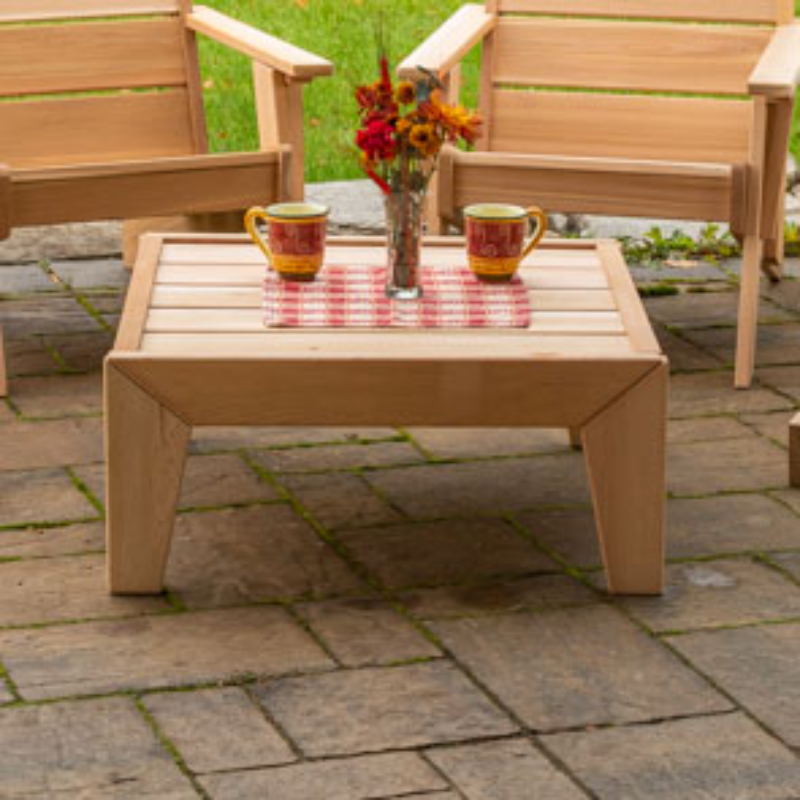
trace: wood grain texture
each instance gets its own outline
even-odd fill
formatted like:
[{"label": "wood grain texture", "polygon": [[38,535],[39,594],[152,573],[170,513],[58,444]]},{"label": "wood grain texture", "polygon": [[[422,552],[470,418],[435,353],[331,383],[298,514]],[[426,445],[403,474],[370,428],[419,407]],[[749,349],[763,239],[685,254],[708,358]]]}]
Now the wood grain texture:
[{"label": "wood grain texture", "polygon": [[0,152],[11,168],[28,168],[189,155],[193,154],[194,148],[187,92],[182,88],[165,92],[14,102],[0,104]]},{"label": "wood grain texture", "polygon": [[789,435],[790,485],[796,488],[800,488],[800,414],[798,414],[791,420]]},{"label": "wood grain texture", "polygon": [[97,22],[0,28],[0,97],[78,91],[186,85],[186,77],[183,52],[183,27],[177,18],[159,20],[127,20],[123,22]]},{"label": "wood grain texture", "polygon": [[775,31],[773,37],[750,77],[749,88],[751,93],[776,98],[794,98],[800,79],[800,24],[782,26]]},{"label": "wood grain texture", "polygon": [[329,61],[292,45],[257,29],[233,19],[210,8],[196,5],[193,12],[184,17],[189,28],[216,40],[244,54],[253,59],[295,78],[304,79],[333,74],[333,66]]},{"label": "wood grain texture", "polygon": [[662,362],[637,384],[622,394],[582,429],[582,437],[596,520],[609,591],[615,594],[659,594],[663,590],[664,572],[666,496],[665,475],[668,367]]},{"label": "wood grain texture", "polygon": [[5,164],[0,164],[0,241],[4,240],[10,235],[11,229],[11,172]]},{"label": "wood grain texture", "polygon": [[474,47],[493,29],[496,23],[496,16],[477,4],[466,4],[462,6],[400,64],[396,71],[401,77],[412,79],[421,76],[420,66],[443,77]]},{"label": "wood grain texture", "polygon": [[12,182],[12,226],[22,226],[100,219],[125,219],[161,214],[199,213],[242,209],[276,196],[280,172],[279,154],[273,153],[256,153],[245,156],[211,155],[87,167],[66,168],[39,172],[33,170],[17,173]]},{"label": "wood grain texture", "polygon": [[6,397],[8,394],[7,369],[3,333],[2,327],[0,327],[0,397]]},{"label": "wood grain texture", "polygon": [[163,244],[163,237],[152,234],[141,236],[138,251],[138,255],[133,274],[127,293],[124,307],[114,346],[114,351],[133,351],[139,349],[153,292],[154,282]]},{"label": "wood grain texture", "polygon": [[497,6],[500,13],[532,13],[585,16],[673,19],[680,20],[719,21],[766,23],[782,23],[794,17],[793,0],[703,0],[672,0],[666,3],[653,2],[653,0],[499,0]]},{"label": "wood grain texture", "polygon": [[113,354],[105,364],[106,513],[107,518],[108,580],[110,591],[115,594],[153,594],[161,591],[166,566],[188,442],[191,434],[190,427],[122,372],[115,364]]},{"label": "wood grain texture", "polygon": [[666,218],[726,221],[731,218],[733,198],[733,169],[719,165],[685,165],[653,162],[641,163],[621,160],[522,156],[478,152],[456,154],[454,176],[454,206],[458,208],[473,203],[490,201],[522,204],[531,203],[562,213],[588,213]]},{"label": "wood grain texture", "polygon": [[752,103],[732,100],[599,94],[582,94],[578,101],[574,93],[500,90],[492,91],[491,150],[502,152],[570,156],[589,156],[715,163],[746,163],[748,156]]},{"label": "wood grain texture", "polygon": [[128,16],[163,14],[178,14],[182,0],[116,0],[112,3],[107,0],[0,0],[0,22],[39,21],[99,17]]},{"label": "wood grain texture", "polygon": [[738,26],[695,26],[589,20],[533,19],[502,18],[494,32],[496,48],[493,79],[495,83],[540,86],[720,94],[747,94],[749,78],[771,36],[771,30]]},{"label": "wood grain texture", "polygon": [[498,343],[494,343],[494,353],[478,353],[475,358],[449,359],[440,350],[426,359],[413,351],[408,359],[403,355],[407,336],[383,357],[369,358],[363,346],[357,359],[344,353],[339,357],[315,360],[311,351],[300,357],[293,348],[282,357],[265,353],[260,359],[249,354],[218,358],[209,350],[196,358],[162,357],[140,353],[117,363],[141,385],[148,388],[195,425],[367,425],[491,426],[526,425],[565,427],[581,424],[654,367],[653,360],[591,358],[573,360],[518,358],[503,345],[504,358],[498,358]]}]

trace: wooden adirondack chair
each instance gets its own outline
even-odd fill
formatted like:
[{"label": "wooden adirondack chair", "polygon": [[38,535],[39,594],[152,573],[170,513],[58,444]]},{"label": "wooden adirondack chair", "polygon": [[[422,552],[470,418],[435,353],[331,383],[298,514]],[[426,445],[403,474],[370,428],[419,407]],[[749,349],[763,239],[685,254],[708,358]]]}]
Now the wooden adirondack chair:
[{"label": "wooden adirondack chair", "polygon": [[795,93],[800,75],[800,27],[794,21],[793,0],[487,0],[486,5],[465,5],[399,66],[400,75],[413,78],[420,66],[439,74],[453,100],[458,92],[460,60],[478,43],[483,43],[479,106],[486,123],[477,152],[466,153],[451,148],[442,153],[431,212],[431,228],[437,232],[456,218],[459,208],[477,201],[534,202],[552,211],[690,219],[728,222],[744,247],[735,378],[736,387],[749,387],[754,369],[760,266],[777,280],[783,258],[783,211],[786,157]]},{"label": "wooden adirondack chair", "polygon": [[[126,261],[131,262],[138,232],[156,227],[206,227],[216,230],[233,220],[241,230],[240,209],[284,198],[300,199],[303,195],[303,85],[315,77],[333,73],[331,63],[205,7],[193,7],[191,0],[0,0],[0,99],[11,102],[0,102],[0,239],[6,238],[14,227],[107,219],[134,220],[126,225]],[[195,33],[206,35],[252,58],[261,151],[256,153],[209,155]],[[0,331],[0,395],[7,393]]]}]

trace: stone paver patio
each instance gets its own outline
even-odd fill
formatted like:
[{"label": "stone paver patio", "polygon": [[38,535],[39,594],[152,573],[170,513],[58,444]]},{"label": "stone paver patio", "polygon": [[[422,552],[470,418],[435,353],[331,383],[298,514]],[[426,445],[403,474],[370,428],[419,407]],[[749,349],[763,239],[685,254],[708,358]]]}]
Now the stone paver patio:
[{"label": "stone paver patio", "polygon": [[[329,430],[207,429],[192,442],[165,596],[156,598],[110,598],[104,585],[101,365],[119,315],[127,277],[118,260],[105,259],[1,266],[0,316],[8,341],[13,397],[0,405],[0,798],[212,798],[216,800],[390,800],[536,800],[788,800],[800,796],[800,492],[787,489],[786,425],[800,403],[800,264],[793,262],[784,285],[764,288],[758,385],[750,392],[734,392],[730,370],[735,332],[735,264],[702,268],[702,286],[684,269],[679,296],[648,299],[647,307],[674,365],[669,456],[670,518],[668,590],[663,599],[610,599],[605,595],[581,460],[562,431]],[[658,274],[634,270],[644,282]]]}]

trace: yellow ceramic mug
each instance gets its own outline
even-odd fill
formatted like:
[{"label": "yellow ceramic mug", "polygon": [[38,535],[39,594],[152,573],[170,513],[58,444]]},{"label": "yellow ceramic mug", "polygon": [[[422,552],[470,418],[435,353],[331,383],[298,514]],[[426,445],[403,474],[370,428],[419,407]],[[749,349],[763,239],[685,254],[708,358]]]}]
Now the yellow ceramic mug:
[{"label": "yellow ceramic mug", "polygon": [[[244,220],[245,226],[251,237],[264,253],[272,267],[283,279],[301,281],[312,281],[322,265],[324,257],[328,207],[313,203],[281,203],[271,205],[266,208],[254,207],[247,211]],[[259,220],[268,224],[268,240],[263,235],[257,224]]]},{"label": "yellow ceramic mug", "polygon": [[[503,281],[508,280],[513,276],[522,260],[538,245],[547,230],[547,217],[539,207],[524,208],[520,206],[492,203],[484,203],[466,207],[464,213],[469,265],[478,277],[485,280]],[[531,218],[537,221],[536,231],[528,243],[524,242]]]}]

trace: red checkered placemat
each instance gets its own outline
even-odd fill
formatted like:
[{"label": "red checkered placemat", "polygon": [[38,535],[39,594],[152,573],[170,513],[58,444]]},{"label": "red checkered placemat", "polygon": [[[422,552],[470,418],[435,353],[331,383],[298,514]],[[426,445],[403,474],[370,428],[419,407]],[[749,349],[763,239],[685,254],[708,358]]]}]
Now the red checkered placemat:
[{"label": "red checkered placemat", "polygon": [[517,275],[508,283],[482,283],[467,268],[449,267],[426,268],[420,271],[423,295],[420,300],[405,301],[391,300],[385,296],[386,267],[362,265],[354,266],[326,265],[313,283],[283,281],[274,273],[270,272],[264,282],[265,323],[267,327],[348,328],[416,327],[421,328],[528,328],[530,321],[530,307],[527,290]]}]

